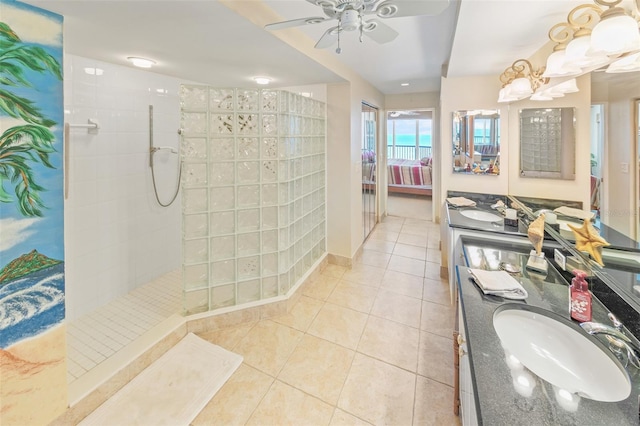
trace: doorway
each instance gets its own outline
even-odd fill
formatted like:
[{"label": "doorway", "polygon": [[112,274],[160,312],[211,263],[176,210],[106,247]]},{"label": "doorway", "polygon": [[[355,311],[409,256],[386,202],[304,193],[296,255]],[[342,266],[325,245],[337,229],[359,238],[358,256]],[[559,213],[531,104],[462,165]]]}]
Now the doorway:
[{"label": "doorway", "polygon": [[397,210],[406,213],[409,209],[412,217],[428,220],[433,219],[431,202],[432,190],[433,164],[433,141],[434,111],[430,109],[418,110],[393,110],[387,112],[386,132],[387,136],[387,190],[388,196],[386,205],[389,214],[394,215]]}]

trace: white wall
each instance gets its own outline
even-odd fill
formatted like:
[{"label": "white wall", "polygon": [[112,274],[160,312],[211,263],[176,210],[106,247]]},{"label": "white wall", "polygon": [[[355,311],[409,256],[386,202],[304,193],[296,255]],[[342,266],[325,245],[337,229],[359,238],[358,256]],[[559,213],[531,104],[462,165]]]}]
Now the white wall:
[{"label": "white wall", "polygon": [[[579,92],[565,95],[552,101],[533,101],[527,100],[511,103],[508,110],[509,118],[509,165],[508,172],[509,194],[515,195],[563,200],[580,201],[585,209],[589,209],[590,203],[590,110],[591,102],[590,75],[585,75],[577,79]],[[519,141],[520,129],[519,110],[525,108],[575,107],[575,180],[569,180],[526,178],[520,176],[520,145]],[[503,145],[501,145],[501,158],[503,150]]]},{"label": "white wall", "polygon": [[[179,109],[179,79],[150,72],[106,63],[71,55],[65,55],[65,122],[84,125],[90,117],[101,123],[99,133],[93,136],[83,129],[71,129],[68,147],[70,155],[69,172],[69,196],[65,203],[65,236],[67,319],[72,320],[180,265],[181,247],[180,195],[170,208],[161,208],[154,198],[149,165],[149,132],[148,109],[150,104],[154,105],[154,144],[178,147]],[[158,190],[163,203],[168,201],[175,189],[178,172],[178,156],[165,151],[155,155]],[[103,70],[102,75],[88,75],[84,68],[97,68]]]},{"label": "white wall", "polygon": [[349,83],[328,85],[327,95],[327,251],[332,254],[352,259],[363,241],[362,202],[362,158],[361,154],[362,132],[361,119],[362,101],[379,108],[378,121],[378,136],[382,135],[382,123],[384,119],[384,96],[370,85],[362,80],[354,80]]},{"label": "white wall", "polygon": [[[441,87],[440,130],[442,150],[434,152],[434,161],[440,161],[440,185],[433,195],[433,200],[441,213],[448,190],[476,192],[487,194],[508,194],[533,197],[582,201],[585,206],[589,206],[590,178],[590,152],[589,123],[591,99],[590,90],[590,77],[586,75],[578,79],[579,92],[548,102],[521,101],[508,104],[497,104],[497,97],[501,86],[497,76],[480,76],[449,78],[443,78]],[[520,177],[519,168],[519,109],[534,107],[576,107],[576,180],[533,179]],[[452,149],[446,149],[452,138],[452,111],[469,109],[499,109],[501,114],[500,176],[480,176],[452,173]],[[442,238],[443,247],[441,263],[447,265],[447,240]],[[441,235],[447,235],[446,221],[441,221]],[[433,180],[437,186],[438,176]]]},{"label": "white wall", "polygon": [[[498,93],[500,89],[500,82],[496,76],[483,76],[447,78],[442,78],[441,86],[440,132],[442,149],[439,154],[440,174],[440,192],[438,196],[434,193],[433,202],[438,206],[442,205],[448,190],[500,194],[507,194],[509,189],[509,177],[508,170],[510,146],[510,129],[508,117],[509,106],[497,103]],[[501,134],[500,159],[500,174],[496,176],[481,176],[453,173],[453,151],[451,147],[453,124],[452,119],[454,110],[499,109],[501,115],[500,130]]]},{"label": "white wall", "polygon": [[351,201],[352,195],[350,189],[353,170],[350,155],[350,146],[351,88],[348,83],[328,85],[327,90],[327,224],[327,251],[332,254],[345,257],[351,257],[351,233],[350,228],[356,226],[351,220]]},{"label": "white wall", "polygon": [[[442,204],[448,190],[515,195],[580,201],[588,207],[590,187],[589,179],[590,175],[589,165],[590,145],[589,131],[590,125],[590,77],[586,75],[578,79],[579,92],[549,102],[540,102],[525,100],[508,104],[497,104],[497,97],[501,84],[496,76],[442,78],[441,105],[441,125],[442,155],[441,196],[437,203]],[[521,177],[519,171],[519,112],[521,108],[576,107],[576,180],[533,179]],[[452,149],[445,149],[447,141],[452,140],[452,111],[467,109],[500,109],[501,118],[500,176],[480,176],[452,173]]]}]

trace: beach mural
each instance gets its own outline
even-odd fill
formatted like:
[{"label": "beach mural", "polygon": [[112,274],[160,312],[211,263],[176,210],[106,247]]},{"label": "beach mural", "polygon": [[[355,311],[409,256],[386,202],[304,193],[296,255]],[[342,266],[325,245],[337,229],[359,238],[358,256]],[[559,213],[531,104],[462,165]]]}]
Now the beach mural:
[{"label": "beach mural", "polygon": [[29,425],[48,424],[63,412],[67,406],[66,383],[66,348],[63,322],[65,314],[63,204],[63,155],[62,16],[13,0],[1,0],[0,5],[0,379],[0,425]]}]

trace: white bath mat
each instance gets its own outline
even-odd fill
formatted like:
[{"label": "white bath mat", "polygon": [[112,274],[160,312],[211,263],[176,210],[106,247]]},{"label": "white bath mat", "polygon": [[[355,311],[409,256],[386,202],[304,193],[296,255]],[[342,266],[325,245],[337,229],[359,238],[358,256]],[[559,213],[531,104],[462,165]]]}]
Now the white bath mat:
[{"label": "white bath mat", "polygon": [[80,423],[84,426],[129,425],[166,425],[177,426],[189,424],[242,363],[242,356],[228,351],[190,333],[177,344],[144,370]]}]

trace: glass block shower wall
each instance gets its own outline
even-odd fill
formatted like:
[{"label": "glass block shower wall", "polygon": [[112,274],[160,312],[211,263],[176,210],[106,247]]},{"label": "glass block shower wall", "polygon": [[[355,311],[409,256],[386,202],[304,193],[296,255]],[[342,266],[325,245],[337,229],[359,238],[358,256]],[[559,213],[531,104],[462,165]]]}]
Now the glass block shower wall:
[{"label": "glass block shower wall", "polygon": [[183,167],[182,184],[183,210],[183,277],[184,313],[189,314],[253,302],[286,294],[325,251],[325,106],[322,102],[284,91],[273,90],[225,89],[196,85],[183,85],[181,90],[182,148]]}]

